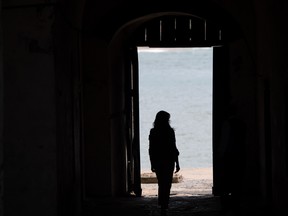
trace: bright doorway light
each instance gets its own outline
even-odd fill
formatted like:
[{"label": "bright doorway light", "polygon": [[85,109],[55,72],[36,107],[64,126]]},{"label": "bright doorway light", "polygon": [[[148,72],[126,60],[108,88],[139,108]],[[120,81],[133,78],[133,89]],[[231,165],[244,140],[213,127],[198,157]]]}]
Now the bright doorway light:
[{"label": "bright doorway light", "polygon": [[171,125],[175,130],[177,146],[180,152],[180,165],[182,169],[208,169],[211,180],[212,178],[212,74],[213,76],[212,67],[213,48],[154,48],[138,47],[139,65],[139,98],[140,120],[140,146],[141,170],[148,173],[150,169],[149,153],[148,155],[149,142],[148,138],[156,113],[161,110],[168,111],[171,115]]}]

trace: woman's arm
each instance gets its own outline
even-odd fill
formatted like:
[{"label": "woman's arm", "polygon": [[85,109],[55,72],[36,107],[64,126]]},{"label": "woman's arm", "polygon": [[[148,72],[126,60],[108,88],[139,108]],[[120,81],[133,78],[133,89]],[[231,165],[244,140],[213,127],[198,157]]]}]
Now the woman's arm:
[{"label": "woman's arm", "polygon": [[175,161],[176,165],[176,169],[175,173],[179,172],[180,168],[178,156],[177,156]]}]

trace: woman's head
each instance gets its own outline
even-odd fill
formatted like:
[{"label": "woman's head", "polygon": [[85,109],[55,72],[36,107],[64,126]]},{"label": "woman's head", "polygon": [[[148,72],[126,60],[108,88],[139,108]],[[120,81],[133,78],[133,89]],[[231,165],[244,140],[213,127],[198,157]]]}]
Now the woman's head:
[{"label": "woman's head", "polygon": [[156,114],[156,115],[154,123],[154,127],[159,127],[166,126],[168,125],[169,127],[170,118],[170,114],[167,112],[162,110],[160,111]]}]

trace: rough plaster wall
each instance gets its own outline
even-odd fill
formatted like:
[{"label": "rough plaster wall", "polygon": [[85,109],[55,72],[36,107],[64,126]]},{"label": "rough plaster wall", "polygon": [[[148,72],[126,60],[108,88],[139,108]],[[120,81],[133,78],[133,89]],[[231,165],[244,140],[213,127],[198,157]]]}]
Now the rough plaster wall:
[{"label": "rough plaster wall", "polygon": [[[83,94],[84,106],[84,112],[83,116],[84,120],[84,139],[85,173],[85,178],[86,196],[99,196],[111,193],[111,155],[109,117],[109,95],[108,82],[107,47],[106,43],[93,38],[84,38],[82,46],[83,48],[82,52],[83,58],[83,74],[84,90]],[[101,178],[99,178],[99,173],[101,173]],[[102,70],[102,74],[98,72]]]},{"label": "rough plaster wall", "polygon": [[[245,34],[246,43],[248,44],[249,53],[252,57],[251,72],[255,77],[255,88],[257,88],[257,93],[255,98],[257,114],[257,124],[255,128],[251,133],[257,134],[258,144],[252,142],[249,136],[250,144],[246,154],[249,154],[246,178],[247,180],[246,185],[252,185],[249,177],[255,175],[257,179],[255,183],[261,186],[261,195],[269,199],[273,200],[271,204],[278,209],[288,209],[286,196],[288,191],[287,182],[288,165],[287,160],[288,151],[287,142],[287,88],[287,43],[286,43],[288,32],[284,27],[287,19],[287,14],[285,11],[287,8],[287,1],[275,1],[271,0],[259,1],[239,1],[219,0],[239,21]],[[257,177],[256,172],[260,172]],[[259,169],[256,169],[258,165]]]},{"label": "rough plaster wall", "polygon": [[34,7],[23,8],[18,8],[3,9],[4,70],[5,92],[4,102],[6,111],[4,120],[5,164],[5,215],[57,215],[56,149],[54,74],[54,58],[52,50],[51,26],[53,22],[53,7],[40,8]]},{"label": "rough plaster wall", "polygon": [[288,72],[287,51],[288,47],[286,41],[287,41],[288,31],[285,27],[287,18],[287,14],[286,10],[288,5],[287,1],[270,2],[262,13],[263,18],[266,17],[268,22],[263,23],[262,29],[262,35],[259,31],[259,42],[262,37],[261,44],[262,49],[270,50],[266,51],[266,55],[259,64],[264,72],[267,76],[269,80],[270,106],[271,114],[270,118],[271,126],[271,142],[272,144],[270,154],[271,152],[272,184],[273,184],[272,193],[274,204],[278,209],[282,209],[288,212],[287,199],[288,188],[287,184],[288,178],[288,161],[287,156],[288,156],[287,133],[287,89]]},{"label": "rough plaster wall", "polygon": [[[232,109],[233,114],[235,115],[239,122],[243,124],[243,131],[241,131],[243,138],[241,145],[237,150],[241,153],[238,159],[241,163],[241,167],[238,167],[239,172],[238,181],[242,183],[237,186],[243,191],[260,190],[259,185],[257,182],[257,172],[259,164],[257,163],[251,164],[251,157],[257,158],[257,151],[253,150],[258,148],[256,140],[256,134],[254,133],[256,126],[256,107],[255,98],[256,92],[254,71],[251,69],[253,65],[252,58],[249,52],[247,45],[243,39],[232,42],[230,46],[230,76],[230,90]],[[249,152],[253,152],[253,156]],[[247,173],[251,172],[251,174]]]}]

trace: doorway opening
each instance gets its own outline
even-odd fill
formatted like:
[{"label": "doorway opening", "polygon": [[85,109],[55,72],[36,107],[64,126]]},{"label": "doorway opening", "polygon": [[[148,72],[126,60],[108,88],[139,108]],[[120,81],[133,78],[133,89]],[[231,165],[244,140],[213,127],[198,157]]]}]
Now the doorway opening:
[{"label": "doorway opening", "polygon": [[154,120],[156,113],[161,110],[168,111],[171,115],[171,126],[175,129],[176,139],[176,144],[180,152],[179,160],[181,169],[178,175],[178,179],[172,186],[171,193],[177,195],[195,195],[212,194],[213,175],[212,174],[213,167],[212,162],[212,84],[213,48],[209,47],[201,48],[158,48],[138,47],[139,73],[139,109],[140,143],[141,174],[143,178],[147,178],[147,174],[152,181],[142,179],[142,194],[148,196],[157,195],[157,184],[155,184],[155,176],[150,170],[150,164],[148,151],[149,145],[148,135]]}]

